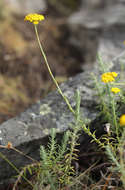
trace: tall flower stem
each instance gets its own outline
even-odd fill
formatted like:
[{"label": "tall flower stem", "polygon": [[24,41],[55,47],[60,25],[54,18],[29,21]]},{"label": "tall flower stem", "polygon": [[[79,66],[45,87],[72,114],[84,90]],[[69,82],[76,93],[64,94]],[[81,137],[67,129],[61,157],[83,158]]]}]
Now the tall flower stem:
[{"label": "tall flower stem", "polygon": [[125,83],[113,83],[113,84],[118,86],[123,85],[125,85]]},{"label": "tall flower stem", "polygon": [[117,119],[116,113],[116,109],[114,95],[112,95],[110,88],[111,90],[111,88],[109,84],[107,82],[106,88],[107,86],[107,91],[109,95],[109,101],[111,104],[111,111],[113,118],[113,123],[115,127],[116,137],[117,135],[117,139],[119,142],[119,133]]},{"label": "tall flower stem", "polygon": [[112,97],[112,107],[113,119],[116,130],[116,133],[118,141],[119,141],[119,134],[118,127],[116,114],[115,105],[114,97]]},{"label": "tall flower stem", "polygon": [[37,26],[38,25],[34,24],[35,31],[37,39],[40,49],[41,52],[43,57],[48,70],[51,77],[58,90],[58,91],[63,98],[67,105],[70,111],[74,114],[75,114],[75,112],[72,107],[70,103],[69,102],[69,101],[65,95],[64,95],[57,82],[52,72],[48,62],[47,57],[44,51],[41,43],[39,37],[38,33]]}]

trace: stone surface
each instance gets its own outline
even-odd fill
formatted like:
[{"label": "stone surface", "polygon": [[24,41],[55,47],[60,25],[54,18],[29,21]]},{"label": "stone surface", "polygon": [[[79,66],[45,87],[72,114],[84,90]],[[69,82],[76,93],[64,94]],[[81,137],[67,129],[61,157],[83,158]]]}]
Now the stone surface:
[{"label": "stone surface", "polygon": [[[111,40],[115,37],[111,35],[113,31],[113,35],[117,35],[117,41],[119,37],[120,39],[120,31],[122,27],[122,38],[123,36],[123,29],[125,22],[125,0],[107,0],[103,1],[97,0],[82,0],[82,3],[78,11],[77,11],[71,15],[68,19],[68,23],[67,23],[69,30],[71,34],[69,38],[69,43],[78,49],[76,50],[79,51],[83,58],[82,62],[88,66],[90,68],[92,68],[93,62],[95,62],[98,49],[102,51],[105,49],[106,53],[104,53],[108,55],[114,53],[108,52],[107,45],[113,50],[117,51],[118,53],[120,52],[117,47],[115,47],[116,43],[114,38],[114,40]],[[114,32],[114,28],[115,26],[115,30]],[[83,64],[83,68],[85,68],[84,66]],[[110,42],[107,41],[109,40]],[[117,44],[119,47],[118,43]]]},{"label": "stone surface", "polygon": [[81,25],[87,28],[103,28],[117,23],[124,24],[125,22],[125,11],[124,13],[125,5],[125,0],[107,0],[103,1],[97,0],[82,0],[82,4],[79,10],[75,13],[69,18],[69,23],[75,25],[73,24]]},{"label": "stone surface", "polygon": [[46,8],[46,4],[45,0],[36,0],[38,1],[30,0],[5,0],[6,4],[6,6],[8,6],[11,11],[20,15],[21,15],[25,16],[24,15],[29,13],[40,12],[44,10],[46,10],[47,6]]},{"label": "stone surface", "polygon": [[125,54],[125,26],[123,25],[114,25],[109,27],[104,30],[99,41],[99,45],[98,50],[101,55],[103,59],[103,61],[107,62],[117,59],[115,58]]},{"label": "stone surface", "polygon": [[[68,110],[67,106],[60,95],[56,91],[51,93],[44,99],[40,102],[37,103],[23,113],[16,117],[7,121],[0,125],[0,137],[1,145],[6,145],[8,141],[12,142],[13,146],[14,147],[21,151],[25,154],[39,161],[39,148],[41,144],[46,145],[48,141],[49,130],[53,127],[57,129],[58,134],[62,134],[62,132],[66,130],[73,121],[73,117],[72,113]],[[95,72],[96,76],[98,74],[95,67],[95,70],[86,71],[70,79],[65,83],[61,85],[61,88],[65,94],[68,98],[73,108],[75,107],[74,94],[76,91],[76,89],[79,89],[81,96],[81,115],[90,119],[90,123],[97,119],[97,115],[98,111],[96,106],[98,103],[98,99],[95,95],[95,91],[93,89],[93,81],[91,78],[91,72]],[[12,150],[2,149],[1,147],[0,151],[18,168],[19,168],[31,162],[31,161],[24,156]],[[10,178],[15,175],[16,175],[15,170],[11,168],[7,162],[0,158],[0,183],[1,187],[4,183],[7,183],[11,180],[16,178]],[[99,125],[92,125],[92,130],[96,130],[101,134],[104,128],[99,128]],[[116,64],[115,65],[115,71],[119,71],[120,67],[119,61],[115,60]],[[86,142],[88,135],[83,134],[80,143]],[[110,69],[112,69],[113,63],[110,64]]]},{"label": "stone surface", "polygon": [[[38,160],[39,158],[39,148],[40,144],[44,144],[47,140],[45,141],[46,137],[49,133],[50,128],[55,127],[58,132],[62,132],[68,128],[70,123],[73,122],[73,118],[72,113],[69,112],[65,103],[57,92],[52,92],[54,93],[49,94],[45,99],[39,102],[23,113],[19,116],[8,121],[3,123],[0,127],[0,137],[2,145],[6,145],[8,141],[12,142],[13,146],[24,152],[26,154]],[[89,73],[83,73],[68,81],[68,82],[61,85],[62,90],[69,99],[73,107],[75,106],[75,102],[73,100],[76,89],[79,89],[82,97],[81,108],[82,114],[84,111],[84,115],[88,117],[92,120],[96,118],[96,109],[95,105],[96,103],[94,100],[92,90],[92,81],[89,81],[90,76]],[[18,167],[21,167],[26,164],[31,162],[23,156],[13,151],[7,150],[2,149],[3,154]],[[11,169],[7,162],[0,159],[0,173],[0,183],[2,184],[4,180],[7,181],[11,176],[15,174],[15,171]]]},{"label": "stone surface", "polygon": [[76,0],[78,1],[74,0],[67,0],[69,1],[65,0],[59,0],[61,1],[57,0],[47,0],[48,7],[51,7],[52,10],[56,12],[55,13],[61,16],[66,16],[66,17],[68,16],[75,11],[76,11],[81,4],[81,0]]},{"label": "stone surface", "polygon": [[100,29],[90,29],[83,27],[85,26],[81,26],[73,25],[75,26],[71,26],[69,30],[70,30],[70,35],[68,41],[72,48],[76,49],[76,52],[78,52],[80,56],[79,56],[81,59],[81,68],[83,68],[83,70],[90,69],[92,69],[94,65],[93,63],[95,62],[98,49],[100,37],[102,32]]}]

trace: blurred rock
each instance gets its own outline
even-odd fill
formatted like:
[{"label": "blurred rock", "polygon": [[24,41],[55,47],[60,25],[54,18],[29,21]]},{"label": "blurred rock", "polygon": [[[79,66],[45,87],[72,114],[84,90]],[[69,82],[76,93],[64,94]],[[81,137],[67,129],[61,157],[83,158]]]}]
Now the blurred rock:
[{"label": "blurred rock", "polygon": [[121,24],[122,25],[116,25],[108,27],[104,30],[99,41],[99,44],[98,51],[102,58],[103,62],[110,62],[116,59],[122,55],[125,54],[125,25]]},{"label": "blurred rock", "polygon": [[83,26],[87,28],[102,28],[118,23],[125,23],[125,0],[107,0],[103,1],[97,0],[82,0],[82,4],[79,10],[75,13],[69,18],[69,24],[74,24]]},{"label": "blurred rock", "polygon": [[[112,31],[111,27],[113,27],[113,25],[119,25],[120,27],[120,24],[124,25],[125,23],[125,0],[107,0],[103,1],[97,0],[82,0],[82,3],[80,9],[76,12],[71,15],[68,20],[68,26],[71,34],[70,36],[69,43],[73,46],[77,48],[82,55],[83,57],[83,63],[88,65],[87,66],[92,69],[92,63],[95,62],[98,49],[98,46],[100,42],[100,38],[104,30],[108,27],[110,27],[110,29],[105,33]],[[105,34],[111,36],[110,32],[109,34]],[[102,39],[101,43],[104,42]],[[110,40],[110,38],[107,39]]]},{"label": "blurred rock", "polygon": [[17,14],[22,15],[24,16],[25,14],[37,12],[37,13],[43,11],[47,10],[46,9],[46,4],[45,0],[36,0],[38,1],[30,0],[5,0],[6,4],[11,10],[12,12]]},{"label": "blurred rock", "polygon": [[54,12],[55,9],[56,14],[63,16],[68,16],[72,13],[77,10],[81,3],[81,0],[76,0],[78,1],[74,0],[47,0],[48,7],[51,7]]}]

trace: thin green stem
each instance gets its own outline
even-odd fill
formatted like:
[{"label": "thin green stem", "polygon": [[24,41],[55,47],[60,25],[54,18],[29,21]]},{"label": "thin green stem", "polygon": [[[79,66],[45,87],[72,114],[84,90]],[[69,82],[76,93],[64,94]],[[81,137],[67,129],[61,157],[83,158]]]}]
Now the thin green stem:
[{"label": "thin green stem", "polygon": [[121,85],[125,85],[125,83],[113,83],[113,84],[118,86]]},{"label": "thin green stem", "polygon": [[65,95],[64,95],[57,82],[52,72],[48,62],[47,57],[44,51],[39,38],[37,27],[37,25],[34,25],[36,35],[37,39],[40,49],[41,52],[43,57],[48,70],[51,77],[58,90],[58,91],[65,101],[68,106],[69,110],[74,114],[75,114],[75,112],[72,107],[70,103],[69,102],[69,101]]},{"label": "thin green stem", "polygon": [[100,88],[101,85],[99,81],[97,81],[97,79],[93,73],[92,76],[93,77],[95,82],[95,86],[98,92],[98,95],[100,99],[100,103],[102,107],[103,114],[105,114],[108,118],[109,120],[110,116],[109,107],[107,105],[104,100],[104,95],[103,97],[102,92]]},{"label": "thin green stem", "polygon": [[93,139],[100,147],[104,148],[105,147],[104,143],[100,143],[102,142],[98,139],[96,137],[95,133],[92,133],[89,128],[88,129],[84,123],[82,126],[82,127],[85,133],[89,135],[88,136],[92,137]]},{"label": "thin green stem", "polygon": [[116,133],[118,141],[119,141],[119,136],[118,127],[116,115],[115,105],[115,101],[113,96],[112,99],[112,110],[114,123],[116,129]]},{"label": "thin green stem", "polygon": [[109,98],[109,102],[111,102],[112,113],[113,119],[113,123],[115,127],[116,131],[116,135],[119,142],[119,137],[118,126],[116,114],[115,102],[114,95],[113,96],[110,89],[110,85],[109,84],[105,85],[107,86],[107,90],[109,95],[110,100]]}]

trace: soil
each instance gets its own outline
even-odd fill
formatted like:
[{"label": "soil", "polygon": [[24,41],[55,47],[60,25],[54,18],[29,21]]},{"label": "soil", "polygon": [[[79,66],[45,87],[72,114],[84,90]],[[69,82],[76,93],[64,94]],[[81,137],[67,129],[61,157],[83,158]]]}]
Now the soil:
[{"label": "soil", "polygon": [[[38,100],[45,97],[49,92],[55,88],[44,63],[43,57],[41,55],[37,42],[34,30],[34,26],[30,23],[24,22],[24,18],[15,15],[0,22],[1,29],[0,34],[0,93],[0,123],[1,123],[8,119],[17,115],[22,112],[27,108]],[[51,17],[46,18],[46,20],[40,24],[38,26],[39,35],[45,51],[53,73],[59,83],[64,81],[68,79],[68,77],[73,76],[80,72],[81,72],[81,59],[78,55],[74,48],[68,44],[68,38],[69,34],[65,24],[65,18],[57,18],[51,16]]]}]

